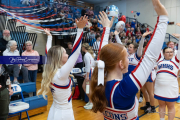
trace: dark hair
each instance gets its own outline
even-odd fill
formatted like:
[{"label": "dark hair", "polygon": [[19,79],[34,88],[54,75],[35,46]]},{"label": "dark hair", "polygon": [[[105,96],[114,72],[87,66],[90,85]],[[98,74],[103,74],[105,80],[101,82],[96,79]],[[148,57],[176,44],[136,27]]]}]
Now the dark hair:
[{"label": "dark hair", "polygon": [[72,46],[72,42],[68,42],[67,45],[71,44]]},{"label": "dark hair", "polygon": [[165,53],[166,49],[170,48],[171,49],[173,48],[167,47],[166,46],[163,50],[163,53]]},{"label": "dark hair", "polygon": [[89,30],[95,31],[93,27],[92,29]]},{"label": "dark hair", "polygon": [[134,45],[134,49],[137,49],[139,45],[136,43],[132,43],[130,44]]},{"label": "dark hair", "polygon": [[144,42],[143,48],[146,47],[148,42]]},{"label": "dark hair", "polygon": [[96,39],[100,37],[100,35],[96,35],[95,39],[96,37]]}]

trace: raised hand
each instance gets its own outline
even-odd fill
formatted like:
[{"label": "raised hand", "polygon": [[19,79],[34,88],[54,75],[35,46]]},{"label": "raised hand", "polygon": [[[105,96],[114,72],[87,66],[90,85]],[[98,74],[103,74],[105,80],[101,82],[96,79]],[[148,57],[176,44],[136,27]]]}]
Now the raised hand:
[{"label": "raised hand", "polygon": [[75,20],[77,27],[81,29],[84,28],[88,20],[88,16],[84,15],[86,16],[80,18],[79,21],[76,19]]},{"label": "raised hand", "polygon": [[104,12],[100,12],[99,18],[101,19],[97,21],[101,24],[102,24],[103,27],[110,27],[111,29],[114,19],[114,17],[112,17],[111,22],[109,19],[106,13],[103,11]]},{"label": "raised hand", "polygon": [[180,38],[180,34],[172,34],[174,37],[179,38]]},{"label": "raised hand", "polygon": [[114,34],[117,35],[121,32],[119,31],[117,31],[115,30]]},{"label": "raised hand", "polygon": [[178,26],[180,26],[180,23],[175,24]]},{"label": "raised hand", "polygon": [[142,36],[142,37],[146,37],[148,35],[152,33],[152,31],[148,31],[150,32],[145,32]]},{"label": "raised hand", "polygon": [[51,35],[50,30],[46,28],[45,30],[44,28],[44,32],[48,35]]}]

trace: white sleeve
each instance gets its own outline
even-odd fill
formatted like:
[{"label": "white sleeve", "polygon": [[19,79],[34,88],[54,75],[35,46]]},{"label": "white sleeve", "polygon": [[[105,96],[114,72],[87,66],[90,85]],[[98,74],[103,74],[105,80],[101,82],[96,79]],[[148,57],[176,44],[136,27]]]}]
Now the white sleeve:
[{"label": "white sleeve", "polygon": [[180,59],[180,37],[179,40],[177,53],[177,57],[178,61],[177,59],[178,63]]},{"label": "white sleeve", "polygon": [[110,32],[110,28],[109,27],[105,27],[104,26],[102,35],[101,39],[102,41],[102,45],[100,46],[101,48],[99,49],[102,49],[102,47],[108,44],[109,36]]},{"label": "white sleeve", "polygon": [[139,46],[137,52],[138,57],[141,57],[142,55],[143,47],[144,43],[144,39],[146,38],[142,37],[139,43]]},{"label": "white sleeve", "polygon": [[86,73],[89,73],[90,71],[90,59],[88,55],[85,55],[84,58],[85,65],[85,69]]},{"label": "white sleeve", "polygon": [[119,35],[115,35],[115,36],[117,43],[122,44],[121,39],[120,40]]},{"label": "white sleeve", "polygon": [[46,46],[46,52],[45,50],[46,54],[46,56],[48,51],[52,46],[52,36],[50,35],[48,35]]},{"label": "white sleeve", "polygon": [[59,76],[62,80],[67,79],[70,73],[70,72],[75,64],[79,56],[81,49],[81,45],[83,33],[83,29],[78,29],[77,32],[76,38],[74,43],[71,55],[65,64],[61,67]]},{"label": "white sleeve", "polygon": [[167,28],[168,17],[166,16],[162,16],[158,17],[158,20],[156,25],[152,36],[145,50],[145,54],[142,57],[142,58],[136,67],[129,76],[137,87],[139,89],[144,85],[152,70],[159,56],[164,41]]}]

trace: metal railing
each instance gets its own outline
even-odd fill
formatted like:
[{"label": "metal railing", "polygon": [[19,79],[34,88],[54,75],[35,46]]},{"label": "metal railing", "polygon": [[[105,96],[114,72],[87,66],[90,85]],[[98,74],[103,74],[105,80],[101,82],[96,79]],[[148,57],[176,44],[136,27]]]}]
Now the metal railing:
[{"label": "metal railing", "polygon": [[[165,40],[165,42],[171,41],[175,42],[179,41],[179,40],[170,34],[168,33],[166,33]],[[149,26],[150,31],[154,31],[154,28],[148,24],[146,23],[141,23],[136,20],[136,24],[137,22],[140,26],[144,25],[146,29],[147,26]],[[131,22],[135,19],[133,18],[126,17],[126,22]]]}]

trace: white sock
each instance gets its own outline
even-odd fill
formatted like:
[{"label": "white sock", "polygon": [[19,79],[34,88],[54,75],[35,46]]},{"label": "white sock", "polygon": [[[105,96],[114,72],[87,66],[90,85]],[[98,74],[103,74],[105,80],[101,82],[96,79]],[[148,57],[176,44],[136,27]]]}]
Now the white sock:
[{"label": "white sock", "polygon": [[165,118],[160,118],[160,120],[165,120]]}]

